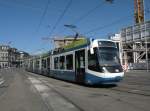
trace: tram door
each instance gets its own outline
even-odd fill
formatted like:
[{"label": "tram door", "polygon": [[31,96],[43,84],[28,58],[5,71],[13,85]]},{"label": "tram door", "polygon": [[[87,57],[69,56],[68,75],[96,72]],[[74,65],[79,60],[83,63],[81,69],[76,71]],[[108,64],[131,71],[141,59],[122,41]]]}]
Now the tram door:
[{"label": "tram door", "polygon": [[49,76],[50,70],[50,57],[48,57],[47,60],[47,73]]},{"label": "tram door", "polygon": [[85,50],[79,50],[81,51],[76,51],[75,54],[75,70],[76,78],[76,82],[81,84],[84,83],[85,75]]}]

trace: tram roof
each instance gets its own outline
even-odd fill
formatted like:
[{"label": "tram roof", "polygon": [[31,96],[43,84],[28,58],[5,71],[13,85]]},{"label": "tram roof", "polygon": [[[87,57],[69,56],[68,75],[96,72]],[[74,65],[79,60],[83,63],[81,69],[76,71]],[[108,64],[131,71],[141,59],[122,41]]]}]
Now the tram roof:
[{"label": "tram roof", "polygon": [[80,39],[76,40],[76,39],[71,43],[61,48],[55,49],[53,50],[53,54],[56,54],[65,52],[70,51],[84,47],[88,45],[89,45],[90,42],[88,38],[84,38]]},{"label": "tram roof", "polygon": [[31,58],[37,59],[44,58],[50,55],[52,53],[49,51],[44,53],[43,53],[39,55],[35,55],[30,57]]},{"label": "tram roof", "polygon": [[[79,39],[77,40],[75,39],[72,43],[65,46],[61,48],[54,49],[53,51],[53,55],[62,53],[74,50],[79,49],[85,47],[90,44],[90,39],[88,38],[81,38],[83,39]],[[43,53],[39,55],[34,56],[35,59],[39,59],[41,56],[43,58],[48,56],[52,54],[52,52],[50,51]],[[95,46],[96,45],[98,41],[111,41],[113,40],[103,39],[93,39],[93,44],[94,42],[93,46]]]},{"label": "tram roof", "polygon": [[47,52],[46,52],[42,54],[41,55],[42,58],[45,57],[49,56],[51,52],[49,51]]}]

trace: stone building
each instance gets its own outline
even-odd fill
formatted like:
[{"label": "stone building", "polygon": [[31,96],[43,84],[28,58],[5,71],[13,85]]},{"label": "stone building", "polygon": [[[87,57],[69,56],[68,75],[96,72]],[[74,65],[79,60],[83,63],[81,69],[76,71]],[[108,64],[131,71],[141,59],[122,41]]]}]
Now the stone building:
[{"label": "stone building", "polygon": [[29,57],[29,54],[23,51],[19,51],[15,48],[11,48],[10,46],[6,45],[0,45],[0,68],[11,67],[18,67],[23,66],[23,60],[28,57]]},{"label": "stone building", "polygon": [[18,53],[17,54],[17,49],[15,48],[9,48],[9,61],[10,65],[8,66],[12,66],[16,65],[16,60]]},{"label": "stone building", "polygon": [[71,43],[75,40],[77,41],[82,39],[85,38],[80,36],[76,38],[73,36],[67,36],[69,37],[61,38],[54,38],[54,42],[55,48],[60,48]]},{"label": "stone building", "polygon": [[28,58],[30,55],[26,52],[22,51],[18,51],[17,57],[16,60],[18,62],[18,66],[21,67],[25,66],[24,65],[24,60]]},{"label": "stone building", "polygon": [[9,65],[9,48],[11,48],[7,45],[0,45],[0,68],[4,67],[8,67]]}]

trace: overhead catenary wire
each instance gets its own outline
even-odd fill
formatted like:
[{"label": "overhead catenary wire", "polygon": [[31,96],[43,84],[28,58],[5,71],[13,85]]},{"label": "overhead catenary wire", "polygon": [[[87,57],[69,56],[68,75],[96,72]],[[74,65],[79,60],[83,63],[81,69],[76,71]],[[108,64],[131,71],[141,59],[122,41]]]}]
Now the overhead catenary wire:
[{"label": "overhead catenary wire", "polygon": [[[106,28],[111,27],[117,24],[118,24],[123,21],[123,20],[133,16],[135,15],[128,15],[123,17],[122,17],[108,24],[98,27],[95,28],[88,31],[82,34],[84,34],[85,35],[91,33],[96,32],[100,30],[102,30]],[[149,11],[146,11],[145,14],[146,15],[150,13]]]},{"label": "overhead catenary wire", "polygon": [[106,28],[110,27],[121,22],[122,22],[122,20],[126,18],[131,17],[131,15],[127,15],[129,16],[125,16],[118,19],[110,23],[106,24],[105,25],[94,28],[84,33],[85,35],[90,33],[98,31],[103,29]]},{"label": "overhead catenary wire", "polygon": [[103,2],[100,4],[96,5],[96,6],[85,13],[72,23],[72,24],[76,24],[80,22],[87,17],[97,9],[101,7],[103,4],[104,6],[104,2]]},{"label": "overhead catenary wire", "polygon": [[113,0],[105,0],[100,4],[96,5],[95,7],[91,9],[87,12],[81,16],[71,24],[76,24],[80,22],[87,17],[92,13],[97,10],[97,9],[101,7],[107,2],[111,4],[115,1]]},{"label": "overhead catenary wire", "polygon": [[49,36],[51,36],[59,23],[60,23],[61,19],[63,18],[65,14],[68,10],[71,5],[72,1],[73,0],[69,0],[65,8],[57,20],[55,24],[52,28],[49,34]]},{"label": "overhead catenary wire", "polygon": [[47,0],[44,10],[40,19],[40,22],[39,23],[36,31],[38,31],[41,25],[46,14],[48,9],[49,3],[50,5],[50,0]]},{"label": "overhead catenary wire", "polygon": [[46,14],[48,9],[49,3],[50,5],[50,0],[47,0],[45,7],[45,8],[41,17],[40,20],[39,24],[36,31],[38,31],[41,26],[41,25]]},{"label": "overhead catenary wire", "polygon": [[25,2],[13,1],[15,0],[10,1],[2,0],[3,1],[0,0],[1,1],[0,4],[1,5],[5,7],[8,7],[13,6],[14,8],[14,5],[18,7],[24,8],[36,11],[41,11],[41,8],[37,7],[34,7],[34,6],[30,4],[26,4]]}]

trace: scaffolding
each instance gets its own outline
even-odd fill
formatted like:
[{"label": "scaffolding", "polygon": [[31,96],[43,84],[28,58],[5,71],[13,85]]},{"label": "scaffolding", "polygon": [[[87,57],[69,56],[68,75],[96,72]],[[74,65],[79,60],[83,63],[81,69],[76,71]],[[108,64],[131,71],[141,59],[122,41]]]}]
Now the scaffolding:
[{"label": "scaffolding", "polygon": [[121,32],[121,37],[123,52],[123,63],[132,64],[132,68],[135,69],[149,69],[150,57],[150,21],[146,21],[148,22],[139,23],[134,25],[135,26],[130,26],[122,29]]}]

